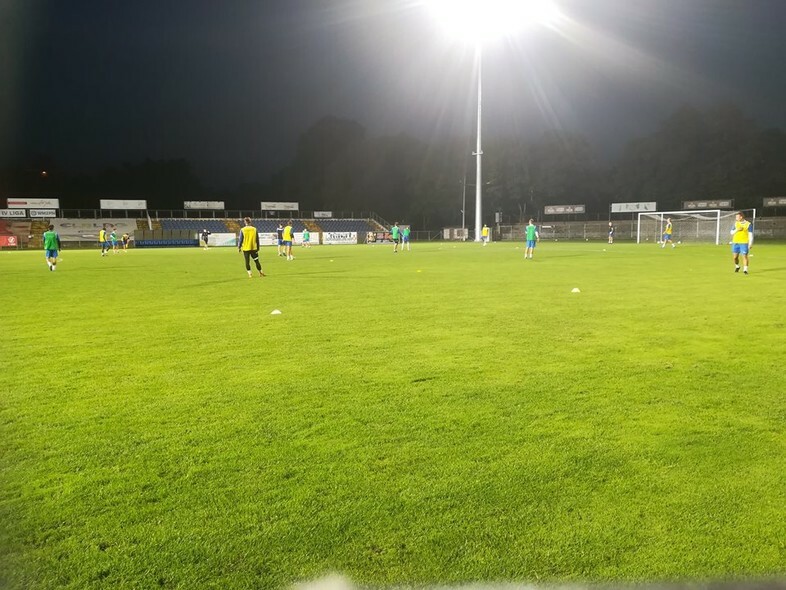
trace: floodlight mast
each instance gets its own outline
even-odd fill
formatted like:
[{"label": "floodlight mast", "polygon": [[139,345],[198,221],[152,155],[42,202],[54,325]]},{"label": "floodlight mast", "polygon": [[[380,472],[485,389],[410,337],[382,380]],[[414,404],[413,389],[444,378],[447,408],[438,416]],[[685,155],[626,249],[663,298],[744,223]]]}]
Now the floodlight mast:
[{"label": "floodlight mast", "polygon": [[482,45],[485,40],[513,33],[515,29],[527,24],[545,24],[559,17],[559,12],[551,0],[421,0],[447,28],[451,29],[454,35],[475,41],[478,84],[477,127],[477,138],[476,151],[472,153],[476,158],[476,187],[475,242],[481,241],[482,210]]},{"label": "floodlight mast", "polygon": [[478,65],[478,87],[477,110],[477,135],[476,152],[472,155],[476,155],[476,196],[475,219],[475,242],[481,242],[482,202],[482,109],[482,46],[479,40],[476,45],[476,58]]}]

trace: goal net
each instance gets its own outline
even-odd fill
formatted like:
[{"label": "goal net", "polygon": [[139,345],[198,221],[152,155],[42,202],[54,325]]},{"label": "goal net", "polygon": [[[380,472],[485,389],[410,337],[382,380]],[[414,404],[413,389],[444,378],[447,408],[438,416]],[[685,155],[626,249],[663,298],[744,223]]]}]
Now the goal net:
[{"label": "goal net", "polygon": [[[727,241],[727,236],[734,223],[735,216],[737,211],[724,211],[717,209],[711,210],[674,211],[639,213],[637,227],[637,243],[660,243],[667,223],[671,220],[673,229],[672,238],[673,242],[712,243],[717,245]],[[755,224],[756,209],[742,210],[748,220]]]}]

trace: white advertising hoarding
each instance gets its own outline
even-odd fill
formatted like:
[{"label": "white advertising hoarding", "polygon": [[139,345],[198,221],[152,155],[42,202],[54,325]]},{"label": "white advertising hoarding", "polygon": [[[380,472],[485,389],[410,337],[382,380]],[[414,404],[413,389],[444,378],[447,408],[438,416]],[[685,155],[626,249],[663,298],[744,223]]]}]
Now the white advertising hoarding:
[{"label": "white advertising hoarding", "polygon": [[258,232],[260,246],[274,246],[278,245],[277,236],[277,232]]},{"label": "white advertising hoarding", "polygon": [[222,246],[237,246],[237,235],[233,233],[211,233],[208,237],[208,245],[217,247]]},{"label": "white advertising hoarding", "polygon": [[733,199],[716,199],[714,200],[706,200],[684,201],[682,204],[683,209],[690,210],[721,209],[729,209],[733,208]]},{"label": "white advertising hoarding", "polygon": [[315,219],[316,218],[331,218],[334,216],[333,215],[332,211],[314,211],[313,215]]},{"label": "white advertising hoarding", "polygon": [[657,211],[657,202],[630,202],[628,203],[612,203],[611,208],[611,213],[624,213],[647,212],[652,212]]},{"label": "white advertising hoarding", "polygon": [[[278,246],[278,237],[276,232],[258,232],[260,246]],[[320,232],[310,232],[310,244],[317,245],[320,243]],[[302,244],[303,234],[302,232],[293,232],[293,244],[298,245]]]},{"label": "white advertising hoarding", "polygon": [[222,201],[184,201],[184,209],[196,209],[219,210],[225,210],[225,203]]},{"label": "white advertising hoarding", "polygon": [[764,198],[763,207],[777,207],[786,206],[786,197],[771,197],[769,198]]},{"label": "white advertising hoarding", "polygon": [[26,218],[26,213],[25,209],[0,209],[0,218]]},{"label": "white advertising hoarding", "polygon": [[56,209],[30,209],[29,214],[29,218],[50,218],[56,216]]},{"label": "white advertising hoarding", "polygon": [[7,207],[10,208],[52,208],[56,209],[60,208],[59,199],[55,198],[23,198],[7,197]]},{"label": "white advertising hoarding", "polygon": [[299,211],[299,202],[261,202],[261,210],[266,211]]},{"label": "white advertising hoarding", "polygon": [[100,209],[125,210],[143,210],[147,209],[147,204],[146,200],[127,200],[105,199],[100,199]]},{"label": "white advertising hoarding", "polygon": [[324,232],[322,238],[322,244],[332,245],[345,244],[357,244],[357,232]]},{"label": "white advertising hoarding", "polygon": [[545,206],[544,211],[545,214],[553,215],[554,214],[568,214],[585,213],[585,205],[581,204],[575,205],[565,205]]},{"label": "white advertising hoarding", "polygon": [[[309,239],[309,244],[314,245],[318,245],[320,242],[320,232],[310,232]],[[293,244],[300,245],[303,243],[303,232],[295,232],[293,235]]]}]

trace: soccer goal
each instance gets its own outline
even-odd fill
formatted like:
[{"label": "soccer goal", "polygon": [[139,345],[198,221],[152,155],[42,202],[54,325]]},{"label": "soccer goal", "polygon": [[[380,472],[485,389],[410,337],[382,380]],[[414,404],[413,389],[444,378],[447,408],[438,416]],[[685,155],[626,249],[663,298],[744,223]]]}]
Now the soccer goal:
[{"label": "soccer goal", "polygon": [[[672,238],[675,242],[712,243],[719,245],[725,238],[728,229],[732,228],[737,211],[724,211],[717,209],[709,210],[674,211],[638,213],[637,234],[637,243],[648,242],[660,244],[668,219],[671,219],[673,230]],[[743,210],[748,220],[755,224],[756,209]]]}]

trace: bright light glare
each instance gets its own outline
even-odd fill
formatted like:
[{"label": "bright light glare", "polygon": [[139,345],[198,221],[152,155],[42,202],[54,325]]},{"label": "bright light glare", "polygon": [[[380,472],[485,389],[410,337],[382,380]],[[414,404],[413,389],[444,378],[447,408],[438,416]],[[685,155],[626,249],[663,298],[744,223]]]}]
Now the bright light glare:
[{"label": "bright light glare", "polygon": [[528,25],[535,24],[548,25],[559,16],[558,8],[549,0],[423,0],[434,15],[447,29],[453,35],[467,40],[478,41],[509,35]]}]

